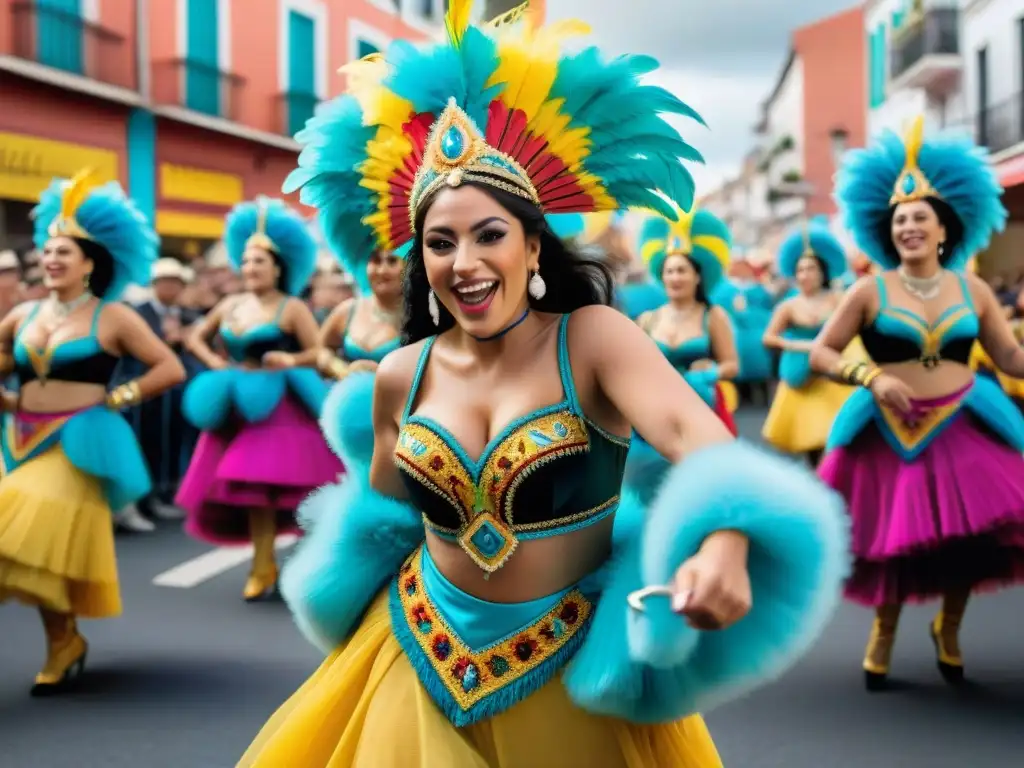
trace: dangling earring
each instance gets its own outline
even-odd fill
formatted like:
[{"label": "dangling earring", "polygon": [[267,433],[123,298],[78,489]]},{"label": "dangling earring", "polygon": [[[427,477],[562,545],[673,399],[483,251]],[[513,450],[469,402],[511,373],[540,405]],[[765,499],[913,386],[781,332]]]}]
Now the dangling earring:
[{"label": "dangling earring", "polygon": [[434,325],[439,327],[440,317],[440,312],[438,302],[434,292],[431,288],[428,295],[428,310]]},{"label": "dangling earring", "polygon": [[944,257],[945,251],[944,242],[940,242],[938,246],[938,257],[940,261]]},{"label": "dangling earring", "polygon": [[91,291],[91,278],[92,272],[87,272],[84,276],[84,287],[86,291]]},{"label": "dangling earring", "polygon": [[542,299],[546,294],[546,283],[537,271],[532,274],[528,283],[528,292],[531,297],[536,300]]}]

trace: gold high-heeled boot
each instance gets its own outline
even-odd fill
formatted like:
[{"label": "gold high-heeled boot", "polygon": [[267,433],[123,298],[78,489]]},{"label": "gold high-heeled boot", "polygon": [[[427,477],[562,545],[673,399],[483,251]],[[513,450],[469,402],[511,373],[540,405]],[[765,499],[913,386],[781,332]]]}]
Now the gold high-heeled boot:
[{"label": "gold high-heeled boot", "polygon": [[74,616],[55,612],[45,609],[39,609],[47,639],[48,650],[46,663],[35,679],[30,695],[37,696],[46,696],[64,691],[76,683],[84,670],[88,647],[83,637],[79,634]]},{"label": "gold high-heeled boot", "polygon": [[863,662],[866,688],[870,691],[878,691],[886,688],[891,656],[902,606],[898,604],[878,606]]},{"label": "gold high-heeled boot", "polygon": [[930,634],[936,649],[938,667],[941,674],[948,683],[956,685],[964,681],[964,666],[959,643],[959,631],[969,598],[970,592],[947,593],[943,598],[941,610],[930,625]]},{"label": "gold high-heeled boot", "polygon": [[251,602],[271,596],[275,592],[278,574],[274,548],[276,533],[276,512],[272,509],[251,510],[249,518],[251,539],[254,547],[252,568],[243,592],[244,599]]}]

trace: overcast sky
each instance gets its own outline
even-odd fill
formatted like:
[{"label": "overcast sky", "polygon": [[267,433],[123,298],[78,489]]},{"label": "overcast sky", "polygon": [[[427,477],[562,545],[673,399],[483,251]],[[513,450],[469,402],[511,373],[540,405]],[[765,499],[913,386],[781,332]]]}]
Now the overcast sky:
[{"label": "overcast sky", "polygon": [[794,28],[856,5],[856,0],[632,0],[547,0],[548,19],[573,17],[585,20],[593,27],[594,41],[612,53],[647,53],[661,60],[663,69],[654,80],[669,89],[700,112],[711,130],[684,125],[684,136],[705,155],[707,166],[693,169],[698,183],[698,195],[704,194],[734,172],[752,143],[752,128],[759,116],[759,104],[769,95],[789,48],[790,33]]}]

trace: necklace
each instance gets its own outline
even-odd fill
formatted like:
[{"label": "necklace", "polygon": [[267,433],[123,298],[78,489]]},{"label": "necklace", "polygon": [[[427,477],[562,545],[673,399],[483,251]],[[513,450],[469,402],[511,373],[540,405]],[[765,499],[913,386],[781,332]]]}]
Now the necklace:
[{"label": "necklace", "polygon": [[390,310],[383,307],[374,299],[371,303],[373,320],[383,323],[395,328],[400,327],[403,313],[401,306],[396,310]]},{"label": "necklace", "polygon": [[669,323],[678,323],[687,320],[702,310],[701,305],[695,304],[681,310],[669,304],[666,307]]},{"label": "necklace", "polygon": [[48,301],[50,311],[56,324],[61,324],[75,311],[89,301],[93,296],[92,291],[86,290],[82,294],[68,302],[61,301],[57,296],[56,292],[52,292],[49,296]]},{"label": "necklace", "polygon": [[484,337],[480,337],[472,336],[476,341],[481,342],[493,341],[501,338],[526,320],[529,314],[529,309],[528,307],[519,318],[508,326],[492,336]]},{"label": "necklace", "polygon": [[909,294],[923,301],[927,301],[936,298],[939,293],[944,270],[940,269],[931,277],[922,278],[909,275],[901,264],[896,271],[904,289]]}]

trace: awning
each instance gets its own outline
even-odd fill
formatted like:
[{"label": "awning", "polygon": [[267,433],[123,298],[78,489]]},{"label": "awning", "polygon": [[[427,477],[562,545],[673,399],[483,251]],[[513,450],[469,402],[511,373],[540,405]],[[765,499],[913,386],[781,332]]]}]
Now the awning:
[{"label": "awning", "polygon": [[0,132],[0,198],[33,203],[38,201],[40,195],[55,178],[70,178],[85,168],[92,168],[98,181],[105,182],[119,180],[119,156],[116,151],[13,133]]}]

